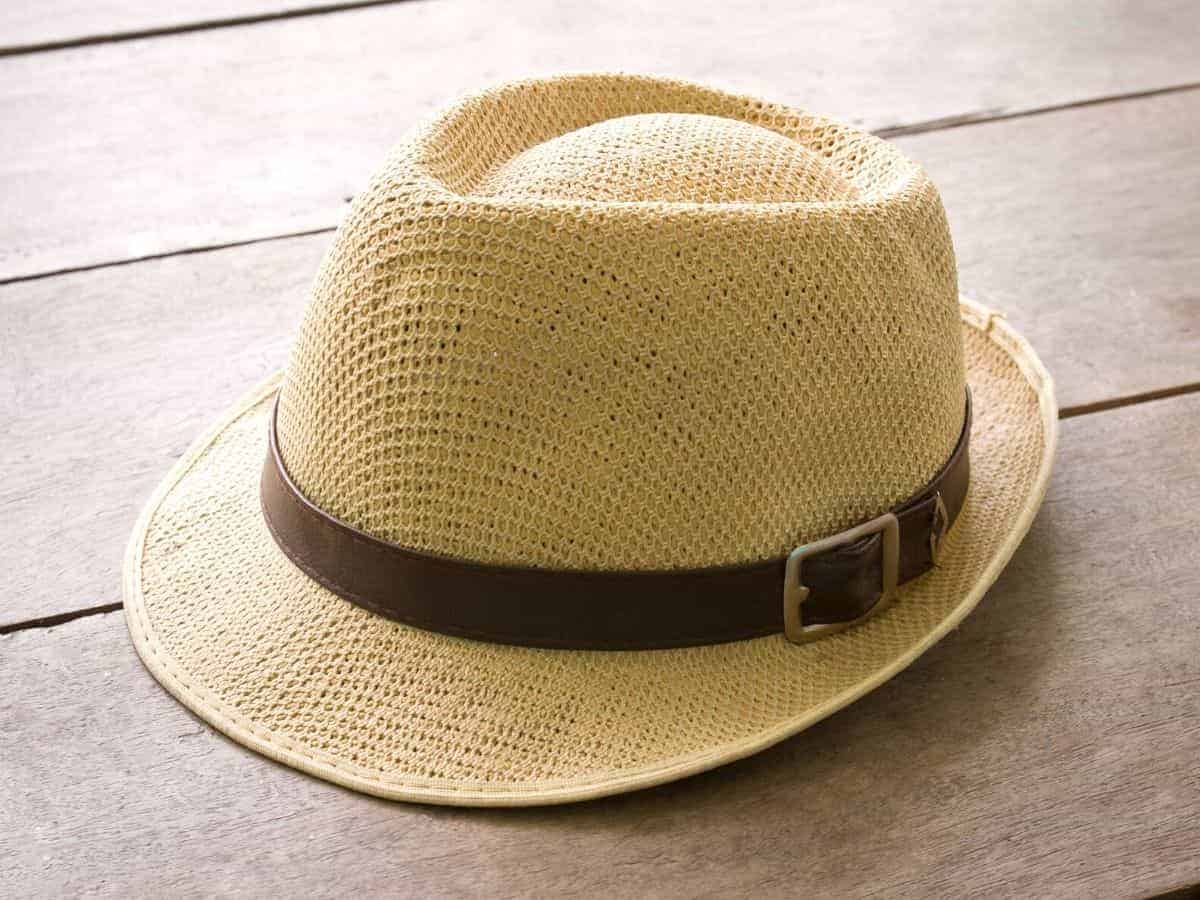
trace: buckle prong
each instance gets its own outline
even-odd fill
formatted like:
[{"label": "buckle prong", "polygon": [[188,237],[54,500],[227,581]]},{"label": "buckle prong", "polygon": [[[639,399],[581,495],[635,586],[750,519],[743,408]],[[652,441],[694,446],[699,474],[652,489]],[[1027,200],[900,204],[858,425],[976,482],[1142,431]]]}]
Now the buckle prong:
[{"label": "buckle prong", "polygon": [[[783,600],[784,634],[793,643],[807,643],[847,629],[882,611],[894,600],[899,576],[899,523],[896,514],[889,512],[865,523],[826,538],[795,548],[789,555],[786,563]],[[802,619],[802,608],[810,593],[810,588],[803,583],[802,561],[878,533],[882,538],[882,567],[881,590],[877,600],[866,613],[850,621],[804,625]]]},{"label": "buckle prong", "polygon": [[949,524],[949,517],[940,491],[935,494],[935,505],[929,538],[930,546],[930,556],[932,565],[937,567],[941,541],[944,536]]}]

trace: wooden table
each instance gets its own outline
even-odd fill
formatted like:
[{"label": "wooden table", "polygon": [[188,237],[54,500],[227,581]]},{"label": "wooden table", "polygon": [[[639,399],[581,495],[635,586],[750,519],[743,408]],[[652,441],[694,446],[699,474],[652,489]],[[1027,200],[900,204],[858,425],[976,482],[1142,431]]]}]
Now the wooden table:
[{"label": "wooden table", "polygon": [[[1200,109],[1200,5],[1191,0],[960,4],[949,0],[807,4],[721,3],[478,5],[448,1],[303,5],[309,0],[133,0],[105,4],[44,0],[0,8],[0,414],[0,532],[9,585],[0,608],[0,895],[399,894],[409,895],[1142,896],[1200,883]],[[566,69],[627,69],[689,76],[836,114],[895,138],[940,184],[956,238],[964,291],[1002,310],[1030,339],[1057,378],[1065,422],[1051,491],[1028,539],[976,614],[910,669],[849,709],[755,758],[661,788],[576,806],[514,811],[453,810],[380,802],[295,773],[229,743],[168,698],[135,659],[119,607],[121,551],[141,502],[195,435],[245,388],[280,365],[328,234],[387,147],[419,116],[482,81]]]}]

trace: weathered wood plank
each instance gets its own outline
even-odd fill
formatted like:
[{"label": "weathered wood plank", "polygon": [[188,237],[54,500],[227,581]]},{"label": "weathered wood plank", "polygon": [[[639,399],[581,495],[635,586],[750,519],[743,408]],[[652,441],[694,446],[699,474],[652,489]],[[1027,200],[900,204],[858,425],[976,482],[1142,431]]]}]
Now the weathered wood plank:
[{"label": "weathered wood plank", "polygon": [[292,331],[304,306],[307,290],[329,236],[324,235],[167,259],[0,287],[0,412],[7,424],[0,436],[0,452],[7,475],[0,484],[0,542],[15,582],[0,614],[0,625],[119,600],[121,550],[138,509],[155,483],[192,441],[198,428],[251,385],[284,363]]},{"label": "weathered wood plank", "polygon": [[757,0],[725,3],[718,12],[681,0],[663,4],[496,4],[491,3],[413,3],[0,60],[0,188],[5,214],[0,220],[0,279],[332,225],[385,151],[418,117],[459,92],[499,78],[582,68],[662,71],[711,81],[826,111],[876,128],[940,118],[1005,112],[1200,80],[1194,36],[1200,26],[1200,6],[1191,0],[1158,0],[1150,5],[1114,0],[1033,9],[1017,0],[981,5],[929,0],[888,8],[872,0],[765,7]]},{"label": "weathered wood plank", "polygon": [[1200,880],[1200,659],[1195,652],[1200,610],[1195,603],[1200,548],[1194,538],[1194,511],[1200,503],[1194,437],[1200,427],[1200,396],[1189,396],[1072,419],[1063,424],[1061,454],[1046,505],[1026,542],[979,611],[907,672],[833,718],[757,757],[672,786],[572,807],[507,811],[436,809],[385,803],[340,790],[265,761],[217,736],[169,699],[139,667],[118,613],[0,638],[0,683],[23,686],[0,695],[0,894],[17,896],[90,892],[143,896],[245,893],[254,896],[369,892],[429,896],[492,894],[519,896],[981,896],[1134,897]]},{"label": "weathered wood plank", "polygon": [[0,54],[26,52],[124,36],[235,23],[306,13],[313,10],[326,10],[365,5],[361,0],[319,0],[307,3],[302,0],[177,0],[169,4],[148,0],[8,0],[0,6]]},{"label": "weathered wood plank", "polygon": [[942,192],[954,236],[963,291],[984,297],[1030,337],[1058,380],[1060,405],[1073,407],[1200,381],[1200,153],[1200,89],[1174,95],[1128,101],[897,139],[898,144],[931,173]]},{"label": "weathered wood plank", "polygon": [[[249,385],[284,363],[290,334],[328,234],[0,286],[0,414],[10,426],[0,437],[7,476],[0,485],[0,538],[16,576],[0,612],[0,626],[117,600],[121,549],[140,505],[179,454],[210,419]],[[924,162],[943,187],[960,252],[964,286],[1001,309],[1029,336],[1058,380],[1060,402],[1067,407],[1200,380],[1200,323],[1194,310],[1200,275],[1200,210],[1179,198],[1200,194],[1200,95],[1199,91],[904,138],[903,149]],[[1118,191],[1124,160],[1139,182]]]}]

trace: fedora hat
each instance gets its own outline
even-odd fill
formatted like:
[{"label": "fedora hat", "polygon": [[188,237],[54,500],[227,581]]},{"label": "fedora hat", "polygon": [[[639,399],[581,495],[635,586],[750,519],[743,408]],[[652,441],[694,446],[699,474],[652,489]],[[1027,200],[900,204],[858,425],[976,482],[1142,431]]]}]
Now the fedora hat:
[{"label": "fedora hat", "polygon": [[663,783],[752,754],[824,718],[899,672],[965,618],[1010,558],[1042,502],[1057,436],[1053,383],[1031,347],[997,314],[959,297],[952,244],[939,194],[924,171],[883,140],[816,114],[670,79],[596,74],[510,83],[462,99],[406,137],[355,201],[319,270],[286,369],[250,391],[185,454],[150,500],[135,528],[124,565],[125,608],[134,643],[147,668],[181,703],[236,741],[288,765],[362,792],[404,800],[467,805],[524,805],[578,800]]}]

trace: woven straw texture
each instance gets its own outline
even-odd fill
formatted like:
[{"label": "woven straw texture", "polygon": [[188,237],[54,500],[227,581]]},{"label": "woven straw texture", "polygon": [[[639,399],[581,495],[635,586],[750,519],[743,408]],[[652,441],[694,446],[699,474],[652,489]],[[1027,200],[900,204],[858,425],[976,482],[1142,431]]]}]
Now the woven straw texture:
[{"label": "woven straw texture", "polygon": [[311,582],[281,554],[263,523],[257,495],[269,409],[280,379],[273,379],[246,399],[183,460],[148,507],[132,541],[125,571],[126,610],[135,645],[151,672],[185,705],[236,740],[278,760],[343,785],[385,797],[449,804],[516,805],[573,801],[660,783],[746,756],[816,722],[892,676],[950,629],[976,604],[1028,529],[1046,486],[1056,431],[1052,387],[1036,358],[1004,323],[970,307],[963,328],[977,416],[972,436],[972,481],[967,505],[944,545],[941,568],[901,588],[897,602],[882,615],[850,631],[799,647],[779,637],[679,650],[618,652],[538,650],[473,642],[414,629],[372,615]]},{"label": "woven straw texture", "polygon": [[[246,397],[175,467],[141,515],[124,568],[126,612],[136,648],[149,669],[180,701],[233,738],[271,757],[346,786],[387,797],[440,803],[514,805],[571,801],[659,783],[745,756],[804,728],[896,674],[977,604],[1029,527],[1045,489],[1057,432],[1052,383],[1030,348],[998,316],[957,298],[953,254],[938,194],[922,171],[879,140],[816,116],[673,81],[593,75],[510,85],[467,99],[412,134],[359,199],[320,270],[288,369]],[[263,521],[257,495],[270,407],[279,390],[281,451],[301,490],[332,513],[387,540],[471,559],[548,566],[646,568],[719,564],[771,557],[875,515],[916,490],[944,463],[960,430],[965,379],[975,394],[971,492],[935,571],[903,587],[895,604],[863,625],[804,647],[780,637],[677,650],[625,652],[546,651],[469,641],[414,629],[373,615],[316,585],[280,553]]]},{"label": "woven straw texture", "polygon": [[954,257],[940,198],[923,171],[882,140],[811,114],[669,80],[592,75],[510,85],[467,98],[406,139],[357,201],[320,270],[285,380],[279,423],[282,455],[298,485],[313,502],[360,529],[402,545],[478,561],[577,568],[695,567],[769,558],[873,516],[918,490],[943,465],[961,430],[964,382]]}]

